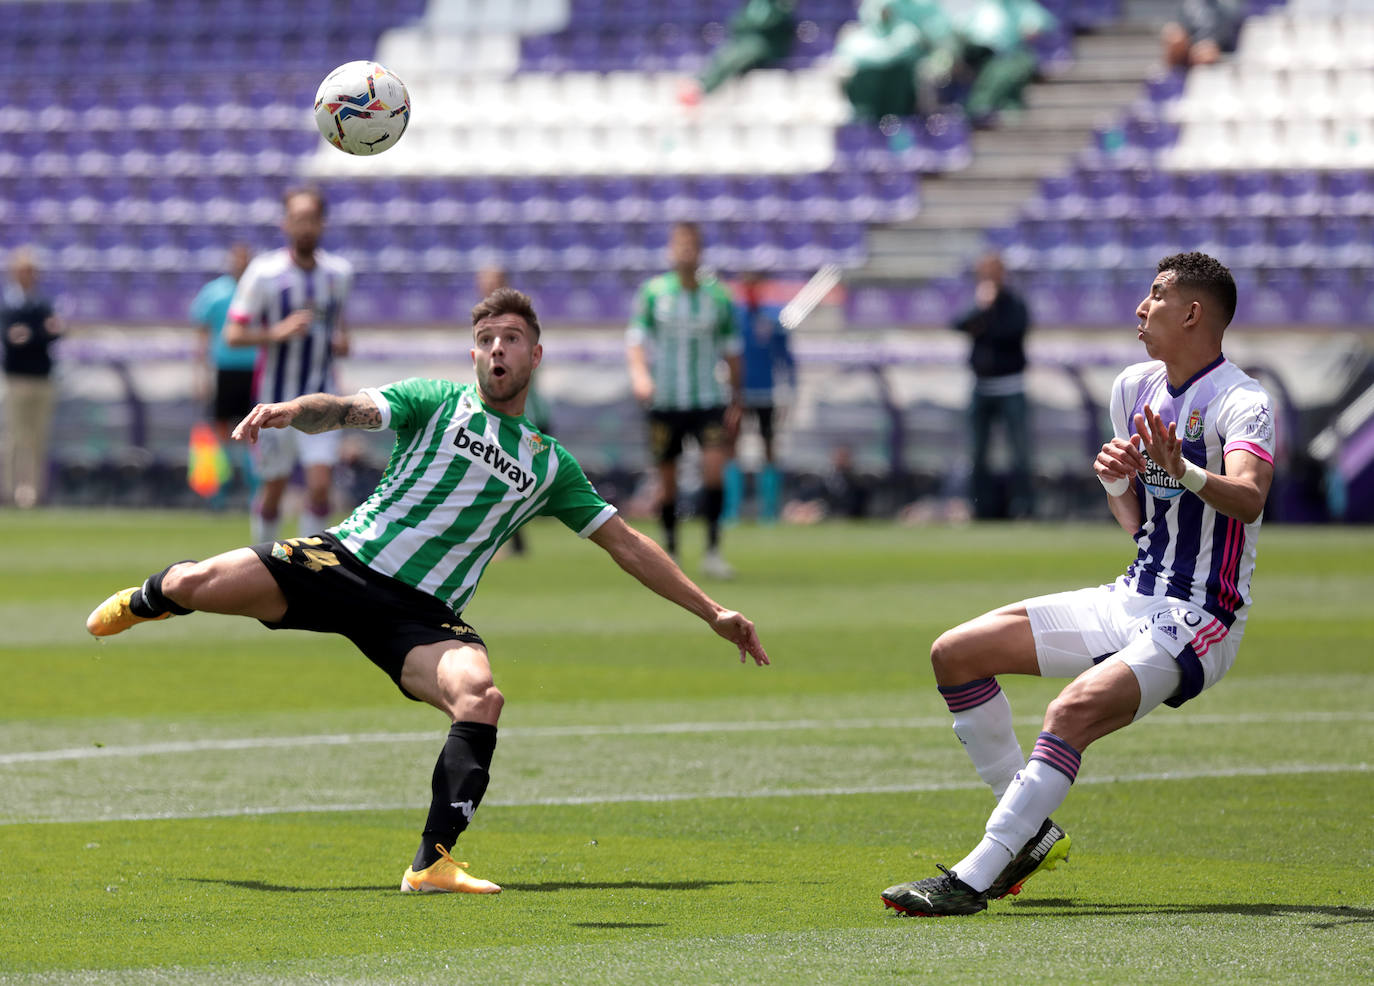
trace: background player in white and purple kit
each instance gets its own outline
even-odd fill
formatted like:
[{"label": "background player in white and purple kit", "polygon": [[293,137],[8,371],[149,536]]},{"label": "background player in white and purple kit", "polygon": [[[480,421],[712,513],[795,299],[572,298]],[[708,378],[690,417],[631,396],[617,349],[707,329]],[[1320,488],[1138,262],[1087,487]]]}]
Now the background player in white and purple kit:
[{"label": "background player in white and purple kit", "polygon": [[[1246,621],[1258,531],[1273,472],[1275,438],[1270,399],[1260,385],[1222,355],[1222,336],[1235,311],[1236,289],[1229,270],[1207,255],[1191,252],[1161,259],[1150,293],[1137,308],[1138,334],[1152,360],[1127,367],[1114,381],[1110,403],[1114,435],[1093,462],[1115,518],[1137,543],[1137,557],[1124,575],[1107,585],[1028,599],[985,614],[941,635],[930,651],[937,684],[954,717],[954,729],[978,772],[999,799],[978,846],[944,875],[892,886],[881,895],[888,906],[913,915],[971,914],[986,909],[987,901],[1017,892],[1028,877],[1067,858],[1070,839],[1048,816],[1064,802],[1087,745],[1143,716],[1162,703],[1178,706],[1220,680],[1234,661]],[[1073,678],[1047,710],[1042,731],[1027,762],[1013,733],[1010,706],[995,677],[1002,672]]]},{"label": "background player in white and purple kit", "polygon": [[[344,326],[344,307],[354,274],[350,262],[319,248],[327,209],[322,193],[312,187],[288,191],[284,197],[283,229],[288,245],[254,258],[242,276],[230,307],[224,338],[232,346],[261,346],[255,370],[255,403],[280,403],[302,395],[334,390],[333,360],[348,353],[348,339]],[[339,433],[308,435],[291,430],[273,430],[257,445],[256,462],[260,485],[251,513],[253,541],[273,540],[278,534],[282,498],[297,461],[303,466],[306,488],[302,531],[317,531],[329,525],[332,470],[339,457]]]}]

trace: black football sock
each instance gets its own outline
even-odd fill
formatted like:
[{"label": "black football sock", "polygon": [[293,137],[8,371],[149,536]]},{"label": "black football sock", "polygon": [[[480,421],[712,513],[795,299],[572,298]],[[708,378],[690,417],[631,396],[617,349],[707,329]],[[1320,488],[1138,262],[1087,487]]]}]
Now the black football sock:
[{"label": "black football sock", "polygon": [[677,513],[675,503],[665,503],[659,507],[660,519],[664,533],[665,542],[664,546],[668,553],[675,555],[677,550]]},{"label": "black football sock", "polygon": [[[136,615],[146,618],[153,618],[170,612],[175,615],[185,615],[194,611],[177,604],[166,597],[162,591],[162,581],[173,565],[169,565],[161,571],[149,577],[142,586],[133,593],[130,602],[130,610]],[[194,563],[193,559],[173,564]]]},{"label": "black football sock", "polygon": [[703,511],[707,526],[707,551],[713,551],[717,549],[719,540],[720,519],[723,511],[724,495],[723,488],[708,488],[703,489]]},{"label": "black football sock", "polygon": [[432,775],[432,801],[419,848],[411,867],[417,873],[441,859],[436,843],[451,851],[459,835],[469,824],[486,790],[497,736],[497,726],[485,723],[465,721],[453,723]]}]

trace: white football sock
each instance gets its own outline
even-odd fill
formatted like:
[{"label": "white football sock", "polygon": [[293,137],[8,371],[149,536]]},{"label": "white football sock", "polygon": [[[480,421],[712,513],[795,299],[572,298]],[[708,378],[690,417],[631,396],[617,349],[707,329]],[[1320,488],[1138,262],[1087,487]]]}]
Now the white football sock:
[{"label": "white football sock", "polygon": [[977,890],[986,890],[1011,860],[1037,832],[1043,823],[1065,800],[1072,783],[1068,775],[1033,755],[1027,765],[1016,777],[988,820],[985,836],[976,849],[952,868],[960,880]]},{"label": "white football sock", "polygon": [[331,514],[329,510],[318,514],[307,506],[302,516],[302,535],[308,534],[312,535],[323,531],[328,527]]},{"label": "white football sock", "polygon": [[255,507],[250,513],[250,536],[253,544],[257,544],[276,540],[280,529],[280,517],[270,519],[264,518]]},{"label": "white football sock", "polygon": [[999,689],[992,698],[973,708],[954,713],[953,729],[971,760],[980,778],[991,787],[995,796],[1000,799],[1015,776],[1025,765],[1025,758],[1013,731],[1011,709],[1005,694]]}]

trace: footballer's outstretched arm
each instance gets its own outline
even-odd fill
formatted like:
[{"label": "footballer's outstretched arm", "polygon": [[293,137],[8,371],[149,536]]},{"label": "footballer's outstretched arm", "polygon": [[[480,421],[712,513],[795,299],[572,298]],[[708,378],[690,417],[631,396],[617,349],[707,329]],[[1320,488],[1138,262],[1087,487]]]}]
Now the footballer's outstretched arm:
[{"label": "footballer's outstretched arm", "polygon": [[588,538],[607,551],[620,567],[658,594],[702,618],[719,635],[737,645],[742,663],[752,656],[757,665],[768,665],[770,661],[758,637],[753,623],[741,614],[721,607],[690,580],[656,542],[629,526],[619,515],[608,520]]},{"label": "footballer's outstretched arm", "polygon": [[381,411],[371,397],[364,393],[345,396],[317,393],[298,397],[286,402],[256,405],[234,430],[231,437],[255,443],[262,428],[293,428],[311,434],[342,428],[377,429],[382,423]]}]

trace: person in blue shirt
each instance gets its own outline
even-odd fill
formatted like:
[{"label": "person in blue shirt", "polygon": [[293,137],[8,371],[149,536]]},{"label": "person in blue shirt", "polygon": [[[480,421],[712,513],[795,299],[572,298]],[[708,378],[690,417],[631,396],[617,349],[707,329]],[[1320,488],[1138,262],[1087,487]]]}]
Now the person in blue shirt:
[{"label": "person in blue shirt", "polygon": [[[764,464],[755,481],[759,521],[774,522],[780,515],[782,486],[781,475],[776,466],[775,428],[777,421],[775,390],[778,374],[783,374],[792,390],[796,390],[797,376],[796,363],[790,348],[788,331],[780,323],[781,306],[766,301],[762,276],[751,272],[741,275],[736,316],[743,340],[743,413],[732,437],[732,445],[745,418],[753,417],[757,423],[764,452]],[[722,520],[737,520],[745,497],[745,479],[737,458],[733,457],[726,467],[724,479],[725,497]]]},{"label": "person in blue shirt", "polygon": [[[232,429],[253,407],[253,381],[258,349],[254,346],[231,346],[226,343],[223,331],[229,308],[239,280],[252,257],[251,249],[244,243],[235,243],[229,248],[225,273],[205,284],[196,295],[190,306],[190,320],[202,333],[202,365],[211,378],[208,389],[210,414],[217,437],[227,444]],[[248,456],[240,454],[236,466],[248,478],[250,468]],[[242,453],[237,442],[231,447]]]}]

